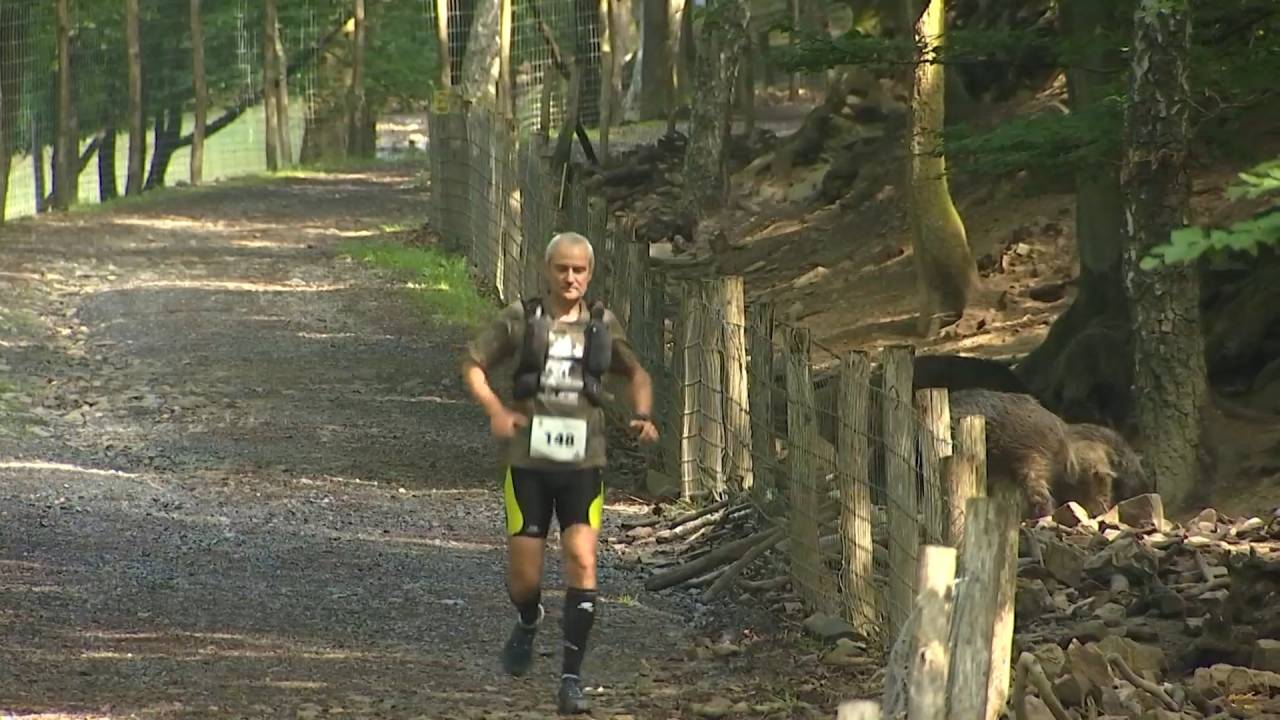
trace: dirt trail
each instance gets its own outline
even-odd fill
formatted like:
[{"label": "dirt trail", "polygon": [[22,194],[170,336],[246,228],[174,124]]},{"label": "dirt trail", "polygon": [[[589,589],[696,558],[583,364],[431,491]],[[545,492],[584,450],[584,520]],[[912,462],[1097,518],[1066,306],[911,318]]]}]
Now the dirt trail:
[{"label": "dirt trail", "polygon": [[[175,193],[113,209],[17,223],[0,231],[0,581],[0,711],[27,717],[479,717],[552,717],[560,612],[558,562],[549,559],[548,620],[532,676],[515,681],[500,674],[495,653],[511,622],[502,579],[500,503],[485,422],[454,379],[459,333],[425,323],[388,278],[338,255],[337,244],[389,224],[420,221],[426,201],[410,175],[382,173],[246,183]],[[786,650],[764,642],[728,658],[685,660],[695,633],[709,633],[692,602],[642,592],[643,575],[606,552],[601,560],[602,609],[586,667],[588,685],[603,688],[593,717],[679,718],[715,695],[767,704],[787,685],[778,664],[795,665]],[[794,691],[767,716],[805,717]],[[611,505],[609,534],[624,508]]]}]

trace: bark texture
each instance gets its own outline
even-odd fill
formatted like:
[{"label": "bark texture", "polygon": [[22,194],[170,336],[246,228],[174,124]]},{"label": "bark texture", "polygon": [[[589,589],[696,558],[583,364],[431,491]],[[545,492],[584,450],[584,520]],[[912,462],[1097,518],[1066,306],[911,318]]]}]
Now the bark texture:
[{"label": "bark texture", "polygon": [[1202,418],[1208,394],[1199,306],[1199,281],[1194,265],[1181,265],[1144,272],[1137,264],[1155,244],[1166,242],[1172,230],[1186,222],[1189,200],[1187,157],[1190,107],[1187,68],[1191,23],[1186,0],[1142,0],[1136,10],[1129,101],[1125,119],[1125,158],[1121,182],[1127,237],[1123,259],[1124,277],[1132,314],[1133,344],[1134,411],[1143,453],[1167,507],[1184,508],[1198,485]]},{"label": "bark texture", "polygon": [[685,158],[685,212],[696,221],[722,206],[729,195],[729,178],[726,147],[729,136],[732,98],[746,43],[747,14],[741,0],[708,0],[701,33],[703,42],[698,49],[699,61],[693,65],[694,95],[696,101],[691,103],[690,135]]},{"label": "bark texture", "polygon": [[502,0],[479,0],[463,60],[462,81],[463,96],[467,101],[491,108],[497,105],[497,90],[500,72]]},{"label": "bark texture", "polygon": [[626,102],[626,120],[647,120],[665,118],[674,101],[675,83],[674,44],[672,40],[672,19],[669,0],[642,0],[640,31],[640,45]]},{"label": "bark texture", "polygon": [[909,153],[912,238],[917,280],[923,306],[919,322],[919,333],[932,336],[941,327],[954,322],[962,315],[977,281],[976,265],[969,247],[964,225],[949,192],[945,158],[941,149],[941,136],[945,115],[945,86],[944,65],[931,61],[944,38],[945,20],[944,0],[929,0],[916,26],[916,40],[920,50],[914,75]]}]

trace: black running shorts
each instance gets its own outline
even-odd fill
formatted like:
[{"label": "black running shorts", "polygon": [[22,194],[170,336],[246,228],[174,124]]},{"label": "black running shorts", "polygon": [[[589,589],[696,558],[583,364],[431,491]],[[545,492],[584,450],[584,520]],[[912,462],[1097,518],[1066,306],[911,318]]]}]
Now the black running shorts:
[{"label": "black running shorts", "polygon": [[546,538],[554,511],[562,532],[572,524],[585,523],[595,529],[600,530],[604,496],[602,468],[596,467],[560,470],[548,470],[508,467],[504,481],[506,528],[509,536]]}]

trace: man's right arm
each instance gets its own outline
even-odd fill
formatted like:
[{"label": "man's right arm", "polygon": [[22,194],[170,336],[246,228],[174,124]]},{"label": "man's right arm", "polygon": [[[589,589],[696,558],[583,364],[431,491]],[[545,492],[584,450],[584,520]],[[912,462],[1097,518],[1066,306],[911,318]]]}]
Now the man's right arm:
[{"label": "man's right arm", "polygon": [[493,389],[488,380],[487,371],[489,367],[500,363],[515,351],[515,344],[512,337],[514,317],[520,317],[520,305],[514,304],[504,309],[497,317],[468,343],[461,370],[463,381],[474,400],[481,406],[492,421],[512,413]]}]

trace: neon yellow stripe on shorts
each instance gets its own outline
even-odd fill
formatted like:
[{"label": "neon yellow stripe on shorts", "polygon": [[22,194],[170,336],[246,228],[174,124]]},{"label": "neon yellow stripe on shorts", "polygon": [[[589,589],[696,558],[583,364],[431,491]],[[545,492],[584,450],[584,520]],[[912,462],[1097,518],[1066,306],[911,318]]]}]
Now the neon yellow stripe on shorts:
[{"label": "neon yellow stripe on shorts", "polygon": [[504,485],[504,499],[507,534],[513,536],[520,531],[524,524],[523,514],[515,495],[511,470],[509,465],[506,470]]},{"label": "neon yellow stripe on shorts", "polygon": [[602,523],[602,514],[604,498],[605,493],[603,479],[600,482],[599,492],[589,507],[588,520],[591,527],[596,530],[600,530]]}]

